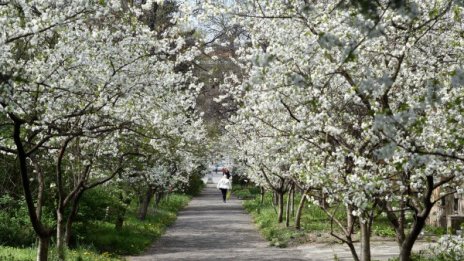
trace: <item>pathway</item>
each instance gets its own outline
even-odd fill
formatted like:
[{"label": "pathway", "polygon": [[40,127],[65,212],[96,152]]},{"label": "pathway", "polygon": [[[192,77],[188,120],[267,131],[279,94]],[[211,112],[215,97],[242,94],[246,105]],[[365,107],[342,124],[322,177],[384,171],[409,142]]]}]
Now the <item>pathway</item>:
[{"label": "pathway", "polygon": [[186,208],[180,212],[177,220],[155,244],[143,255],[129,258],[130,261],[167,260],[309,260],[302,258],[300,251],[295,249],[281,249],[270,247],[268,242],[263,239],[249,216],[242,207],[241,201],[233,198],[226,203],[222,202],[220,192],[216,189],[214,184],[208,184],[199,197],[194,198]]},{"label": "pathway", "polygon": [[[141,256],[129,257],[129,261],[139,261],[158,260],[162,261],[177,260],[289,260],[335,260],[352,260],[349,250],[344,245],[310,244],[297,247],[281,249],[269,246],[268,242],[263,239],[250,217],[243,208],[240,200],[233,198],[226,203],[222,202],[220,192],[216,189],[214,184],[208,184],[199,197],[194,198],[185,209],[180,212],[177,220],[156,243]],[[398,248],[394,242],[372,242],[372,252],[374,260],[385,260],[398,254]],[[426,248],[427,244],[418,244],[414,250]],[[214,177],[213,182],[218,178]]]}]

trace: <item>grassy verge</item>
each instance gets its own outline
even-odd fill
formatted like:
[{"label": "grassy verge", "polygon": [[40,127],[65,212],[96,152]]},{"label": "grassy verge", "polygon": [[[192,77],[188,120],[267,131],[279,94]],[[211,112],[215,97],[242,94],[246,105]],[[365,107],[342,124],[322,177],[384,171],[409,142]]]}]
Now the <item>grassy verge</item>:
[{"label": "grassy verge", "polygon": [[272,199],[270,195],[266,195],[264,204],[260,206],[259,199],[255,199],[247,200],[243,204],[245,208],[252,216],[259,229],[262,234],[270,243],[270,245],[280,247],[286,247],[290,241],[297,241],[303,238],[305,234],[304,230],[297,230],[290,227],[286,228],[284,224],[277,223],[277,216],[276,211],[272,205],[271,201]]},{"label": "grassy verge", "polygon": [[[175,221],[177,212],[181,209],[186,206],[190,199],[190,196],[173,194],[162,200],[160,204],[156,210],[151,209],[145,221],[141,221],[135,218],[136,206],[131,207],[126,216],[127,217],[121,230],[116,230],[113,223],[102,221],[98,221],[86,223],[76,224],[74,231],[77,238],[77,248],[68,251],[68,260],[100,260],[104,261],[123,260],[120,256],[129,255],[135,255],[141,253],[163,234],[167,227]],[[4,246],[0,246],[0,261],[22,261],[35,260],[36,248],[16,248]],[[54,260],[55,256],[53,246],[50,247],[50,260]]]},{"label": "grassy verge", "polygon": [[[83,248],[68,250],[67,253],[67,260],[78,261],[92,261],[96,260],[101,261],[119,261],[125,259],[118,257],[116,257],[109,253],[98,253],[89,249]],[[4,246],[0,246],[0,261],[36,261],[36,248],[17,248]],[[52,248],[49,254],[49,261],[57,260],[57,256],[55,251]]]},{"label": "grassy verge", "polygon": [[[331,230],[331,222],[327,216],[318,206],[310,205],[306,205],[301,218],[301,230],[294,229],[294,215],[290,215],[290,227],[286,227],[285,223],[279,224],[277,221],[277,208],[272,203],[272,193],[266,193],[263,204],[260,203],[259,190],[237,186],[234,190],[236,194],[243,195],[246,199],[243,204],[245,208],[252,216],[254,220],[264,237],[269,241],[272,246],[285,247],[289,245],[297,245],[309,242],[335,242],[336,240],[329,234]],[[372,234],[379,237],[384,237],[393,238],[395,235],[394,231],[390,226],[386,217],[378,216],[374,223]],[[342,210],[335,213],[336,217],[341,220],[345,220],[346,213]],[[301,198],[301,195],[296,194],[295,197],[295,212]],[[334,225],[334,231],[339,232],[338,226]],[[285,196],[285,205],[287,200]],[[285,221],[285,212],[284,214],[284,223]]]},{"label": "grassy verge", "polygon": [[252,186],[246,186],[234,185],[232,189],[233,194],[239,199],[253,199],[260,193],[260,189],[256,187]]},{"label": "grassy verge", "polygon": [[130,213],[128,213],[123,228],[119,231],[115,230],[114,224],[101,221],[80,225],[77,230],[79,245],[87,245],[98,250],[100,252],[107,252],[119,255],[134,255],[142,252],[164,233],[166,227],[173,223],[176,218],[176,213],[188,203],[190,197],[183,195],[179,195],[173,194],[162,201],[156,210],[151,209],[145,221],[141,221],[136,218],[135,207],[130,209]]}]

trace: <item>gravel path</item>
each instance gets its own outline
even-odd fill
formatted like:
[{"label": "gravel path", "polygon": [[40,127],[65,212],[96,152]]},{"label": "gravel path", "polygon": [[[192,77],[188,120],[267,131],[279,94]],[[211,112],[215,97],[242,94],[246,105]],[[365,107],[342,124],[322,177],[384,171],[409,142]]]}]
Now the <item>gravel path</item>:
[{"label": "gravel path", "polygon": [[[141,256],[127,258],[132,261],[139,261],[158,260],[162,261],[177,260],[290,260],[305,260],[309,261],[324,260],[352,260],[349,250],[345,245],[337,244],[310,244],[299,246],[295,248],[285,248],[281,249],[269,246],[269,243],[262,238],[251,218],[242,207],[241,201],[233,198],[226,203],[222,202],[221,193],[216,189],[214,184],[208,184],[199,197],[194,198],[185,209],[180,212],[177,220],[156,243]],[[398,255],[398,248],[395,242],[388,241],[384,242],[371,242],[373,260],[385,260]],[[429,247],[427,243],[418,243],[415,247],[415,251]]]}]

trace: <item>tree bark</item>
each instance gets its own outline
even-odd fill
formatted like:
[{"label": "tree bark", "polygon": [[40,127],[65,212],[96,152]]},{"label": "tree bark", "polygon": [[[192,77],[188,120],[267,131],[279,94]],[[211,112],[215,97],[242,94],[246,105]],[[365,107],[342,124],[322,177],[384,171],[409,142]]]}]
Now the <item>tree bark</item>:
[{"label": "tree bark", "polygon": [[64,261],[66,257],[65,256],[66,247],[65,236],[66,221],[64,213],[67,204],[64,190],[65,188],[63,184],[63,172],[62,167],[63,159],[65,155],[67,147],[71,141],[75,137],[68,137],[63,143],[58,154],[56,165],[56,180],[58,200],[56,212],[57,216],[56,233],[56,248],[59,261]]},{"label": "tree bark", "polygon": [[138,219],[143,220],[145,220],[148,210],[148,209],[151,199],[153,196],[155,192],[154,189],[150,188],[148,188],[144,198],[143,199],[138,211]]},{"label": "tree bark", "polygon": [[291,200],[290,203],[291,205],[290,204],[291,213],[292,217],[295,217],[295,206],[294,208],[295,204],[295,184],[292,185],[291,194],[291,198],[290,196]]},{"label": "tree bark", "polygon": [[126,208],[125,208],[120,212],[118,212],[115,222],[115,229],[119,231],[122,229],[124,221],[125,214],[126,212]]},{"label": "tree bark", "polygon": [[39,242],[37,252],[37,261],[47,261],[48,259],[48,253],[50,237],[39,237]]},{"label": "tree bark", "polygon": [[66,248],[65,239],[65,230],[66,224],[64,216],[63,210],[59,208],[57,211],[57,223],[56,246],[58,258],[59,261],[65,261],[65,246]]},{"label": "tree bark", "polygon": [[283,222],[284,202],[283,197],[284,199],[284,193],[282,192],[277,192],[276,195],[277,193],[278,209],[278,223],[282,223]]},{"label": "tree bark", "polygon": [[350,238],[350,241],[345,243],[348,245],[348,246],[352,255],[354,261],[359,261],[359,257],[358,256],[355,248],[353,243]]},{"label": "tree bark", "polygon": [[36,213],[38,220],[41,220],[42,211],[44,198],[44,191],[45,183],[44,176],[42,170],[39,165],[34,158],[31,157],[32,163],[37,173],[38,186],[37,199],[36,209]]},{"label": "tree bark", "polygon": [[327,208],[328,207],[326,199],[326,195],[325,194],[321,189],[320,194],[319,203],[323,208]]},{"label": "tree bark", "polygon": [[290,215],[291,199],[291,195],[292,191],[290,191],[287,198],[286,213],[286,221],[285,223],[286,227],[289,227],[290,223]]},{"label": "tree bark", "polygon": [[276,193],[274,190],[273,195],[272,201],[274,206],[277,206],[278,204],[278,196],[277,191]]},{"label": "tree bark", "polygon": [[261,192],[260,190],[261,194],[260,192],[261,196],[260,203],[262,206],[264,204],[265,194],[265,190],[262,186],[261,188]]},{"label": "tree bark", "polygon": [[349,205],[347,208],[347,237],[352,235],[351,234],[353,233],[355,221],[355,217],[353,216],[352,211],[353,210]]},{"label": "tree bark", "polygon": [[9,117],[13,120],[14,124],[13,135],[14,142],[17,149],[17,156],[19,163],[19,167],[24,194],[28,211],[29,218],[36,234],[39,238],[39,248],[37,252],[37,261],[46,261],[48,256],[48,250],[49,240],[51,236],[52,232],[50,229],[46,229],[43,225],[37,214],[41,214],[39,210],[38,212],[33,202],[28,173],[27,154],[23,146],[21,139],[21,126],[24,122],[13,114],[9,114]]},{"label": "tree bark", "polygon": [[401,211],[399,213],[398,223],[398,227],[396,230],[397,233],[396,238],[400,248],[403,243],[405,239],[405,235],[406,219],[405,210],[406,206],[405,202],[401,201],[400,204]]},{"label": "tree bark", "polygon": [[[426,218],[425,218],[422,216],[417,216],[416,219],[413,224],[413,227],[408,235],[403,242],[400,252],[400,261],[410,261],[411,259],[411,255],[413,246],[419,235],[425,225]],[[428,212],[431,210],[426,210],[423,212]],[[429,215],[427,213],[426,217]]]},{"label": "tree bark", "polygon": [[307,194],[306,190],[302,195],[302,197],[299,204],[296,215],[295,220],[295,228],[297,229],[301,229],[301,218],[305,204],[306,200],[306,192]]},{"label": "tree bark", "polygon": [[369,261],[371,260],[370,243],[370,228],[368,220],[366,220],[363,222],[360,218],[359,221],[361,233],[361,260],[364,261]]},{"label": "tree bark", "polygon": [[155,207],[158,207],[159,205],[159,204],[163,198],[164,197],[164,193],[160,192],[158,193],[156,193]]},{"label": "tree bark", "polygon": [[354,244],[352,239],[352,235],[354,232],[354,227],[356,219],[356,218],[352,213],[353,209],[351,206],[347,206],[347,225],[345,237],[347,239],[345,243],[347,244],[350,249],[352,256],[355,261],[359,261],[360,260],[357,252],[354,246]]},{"label": "tree bark", "polygon": [[83,195],[84,191],[83,190],[76,193],[76,194],[73,198],[71,210],[70,214],[69,214],[66,222],[65,237],[66,246],[70,248],[70,243],[72,235],[72,225],[74,221],[78,211],[79,202],[82,195]]},{"label": "tree bark", "polygon": [[165,193],[161,192],[156,192],[158,193],[154,193],[155,197],[155,199],[153,205],[153,214],[155,214],[158,207],[160,203],[163,199],[165,197]]},{"label": "tree bark", "polygon": [[433,176],[426,176],[427,190],[422,199],[423,206],[423,210],[419,213],[416,212],[414,221],[413,226],[409,233],[404,240],[400,250],[400,261],[411,261],[411,254],[414,244],[421,232],[425,225],[426,219],[427,219],[434,204],[431,201],[433,191],[435,188],[434,183]]},{"label": "tree bark", "polygon": [[117,230],[121,230],[123,226],[124,221],[127,208],[130,204],[131,200],[128,198],[124,198],[124,196],[122,192],[120,192],[119,195],[119,199],[122,203],[123,201],[124,208],[120,211],[117,212],[117,216],[115,222],[115,229]]}]

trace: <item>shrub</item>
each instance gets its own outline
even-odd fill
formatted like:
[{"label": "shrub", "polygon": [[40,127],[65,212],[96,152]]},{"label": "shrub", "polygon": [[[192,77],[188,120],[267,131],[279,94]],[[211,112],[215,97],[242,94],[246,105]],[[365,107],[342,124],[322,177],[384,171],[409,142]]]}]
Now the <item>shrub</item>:
[{"label": "shrub", "polygon": [[113,222],[117,216],[117,213],[123,211],[128,207],[125,201],[118,196],[120,193],[124,193],[123,191],[119,191],[117,187],[111,186],[103,186],[94,188],[85,192],[80,200],[79,209],[76,220],[78,222],[102,221],[105,220],[111,222]]},{"label": "shrub", "polygon": [[464,260],[464,239],[462,236],[446,235],[441,237],[438,241],[437,245],[431,248],[431,254],[437,258],[437,260]]},{"label": "shrub", "polygon": [[260,189],[258,187],[247,185],[234,185],[232,189],[235,196],[240,199],[254,199],[260,193]]},{"label": "shrub", "polygon": [[194,173],[196,174],[190,175],[188,185],[185,187],[184,192],[188,195],[193,196],[197,196],[202,190],[205,186],[205,185],[200,174],[198,173]]},{"label": "shrub", "polygon": [[24,201],[20,199],[18,200],[14,199],[7,194],[0,197],[0,208],[3,209],[0,213],[0,245],[20,246],[31,245],[35,240],[35,234],[32,227],[30,223],[28,212],[26,207]]},{"label": "shrub", "polygon": [[446,228],[442,227],[431,226],[427,225],[424,229],[424,232],[427,233],[439,236],[445,235],[446,233]]}]

